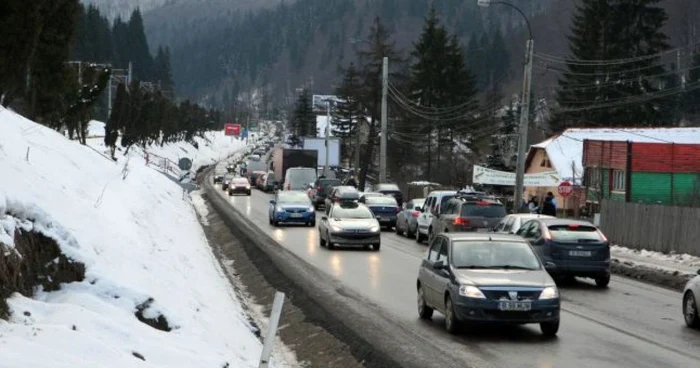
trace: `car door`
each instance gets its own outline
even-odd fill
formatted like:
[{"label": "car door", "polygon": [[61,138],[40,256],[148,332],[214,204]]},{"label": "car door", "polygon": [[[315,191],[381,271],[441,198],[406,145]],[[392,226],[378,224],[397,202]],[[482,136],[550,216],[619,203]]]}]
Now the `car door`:
[{"label": "car door", "polygon": [[419,232],[423,233],[427,233],[427,230],[429,225],[429,221],[431,214],[431,209],[436,197],[430,196],[425,202],[422,208],[421,214],[418,218],[417,222],[418,224],[418,228]]},{"label": "car door", "polygon": [[440,299],[437,296],[439,292],[437,288],[439,285],[433,265],[437,260],[440,249],[442,245],[442,237],[436,237],[430,245],[428,253],[428,258],[425,281],[426,291],[426,297],[428,300],[430,305],[435,306],[441,304],[436,304],[436,300]]},{"label": "car door", "polygon": [[440,245],[436,262],[443,262],[444,267],[440,269],[433,269],[435,286],[435,300],[433,305],[439,306],[439,309],[444,309],[444,299],[443,299],[445,291],[449,286],[450,282],[449,263],[449,239],[443,236],[438,236],[437,239],[442,239],[439,241]]}]

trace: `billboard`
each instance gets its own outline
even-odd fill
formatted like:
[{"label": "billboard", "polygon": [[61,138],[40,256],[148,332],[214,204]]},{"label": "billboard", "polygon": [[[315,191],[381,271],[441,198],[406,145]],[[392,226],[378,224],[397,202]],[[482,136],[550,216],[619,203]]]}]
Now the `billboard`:
[{"label": "billboard", "polygon": [[[325,166],[326,142],[325,138],[319,138],[305,137],[303,140],[303,149],[308,150],[314,150],[318,152],[318,166]],[[340,140],[337,138],[329,138],[329,166],[334,167],[340,167]]]},{"label": "billboard", "polygon": [[[487,184],[494,185],[515,186],[516,174],[512,172],[507,172],[490,169],[482,166],[474,165],[473,174],[473,184]],[[524,186],[541,187],[557,187],[561,182],[558,174],[555,170],[550,172],[532,173],[524,175]]]},{"label": "billboard", "polygon": [[241,126],[242,125],[238,124],[226,123],[224,129],[225,135],[230,136],[236,136],[240,135],[241,131]]}]

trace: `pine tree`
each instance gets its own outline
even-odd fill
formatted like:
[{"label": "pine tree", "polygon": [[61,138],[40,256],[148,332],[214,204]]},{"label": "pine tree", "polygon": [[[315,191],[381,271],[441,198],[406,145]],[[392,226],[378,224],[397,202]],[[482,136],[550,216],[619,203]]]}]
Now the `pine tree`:
[{"label": "pine tree", "polygon": [[166,97],[174,97],[174,85],[171,66],[170,63],[170,49],[167,47],[159,47],[155,59],[155,81],[160,82],[160,87]]},{"label": "pine tree", "polygon": [[307,89],[303,89],[299,95],[292,116],[291,124],[290,128],[291,132],[290,138],[288,143],[293,146],[299,146],[305,137],[317,137],[316,118],[313,112],[312,97]]},{"label": "pine tree", "polygon": [[[580,61],[567,62],[567,70],[559,81],[557,101],[562,110],[556,116],[552,124],[554,131],[595,122],[618,126],[663,125],[666,119],[662,111],[663,100],[629,103],[629,97],[648,95],[657,92],[658,75],[664,72],[658,57],[643,57],[657,54],[667,48],[666,37],[661,30],[668,18],[664,9],[658,6],[660,0],[637,0],[633,2],[623,2],[612,0],[584,0],[576,9],[569,39],[572,58]],[[634,61],[623,63],[592,63],[585,60],[611,60],[635,58]],[[590,108],[601,104],[612,105],[604,108]]]},{"label": "pine tree", "polygon": [[341,139],[341,151],[347,159],[352,158],[355,153],[360,136],[359,124],[365,120],[363,110],[360,101],[362,89],[360,74],[354,63],[350,63],[344,73],[343,80],[336,90],[335,94],[338,99],[333,110],[333,114],[331,123],[333,136]]},{"label": "pine tree", "polygon": [[128,42],[128,53],[131,57],[129,61],[133,61],[133,72],[136,79],[143,81],[152,81],[154,77],[154,70],[153,59],[150,53],[148,43],[145,34],[142,15],[138,7],[132,13],[127,26]]}]

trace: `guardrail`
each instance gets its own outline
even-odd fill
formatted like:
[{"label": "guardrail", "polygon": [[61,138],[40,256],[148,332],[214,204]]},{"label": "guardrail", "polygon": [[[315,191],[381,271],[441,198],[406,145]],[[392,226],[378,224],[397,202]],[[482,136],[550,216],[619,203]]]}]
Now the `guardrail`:
[{"label": "guardrail", "polygon": [[143,153],[147,166],[157,168],[162,172],[171,174],[179,178],[181,177],[182,173],[177,163],[165,157],[144,150]]}]

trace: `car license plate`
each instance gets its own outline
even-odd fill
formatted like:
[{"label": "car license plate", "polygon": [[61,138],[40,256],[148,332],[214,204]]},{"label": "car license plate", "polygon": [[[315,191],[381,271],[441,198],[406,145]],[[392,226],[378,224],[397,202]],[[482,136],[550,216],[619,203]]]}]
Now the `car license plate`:
[{"label": "car license plate", "polygon": [[569,251],[569,255],[571,256],[578,257],[590,257],[591,255],[591,251]]},{"label": "car license plate", "polygon": [[486,228],[479,228],[478,227],[477,232],[483,233],[488,232],[488,229]]},{"label": "car license plate", "polygon": [[300,213],[292,213],[290,216],[290,217],[295,218],[301,218],[303,215]]},{"label": "car license plate", "polygon": [[499,303],[499,309],[502,311],[530,311],[531,309],[531,303],[529,302],[504,301],[502,301],[500,302]]}]

